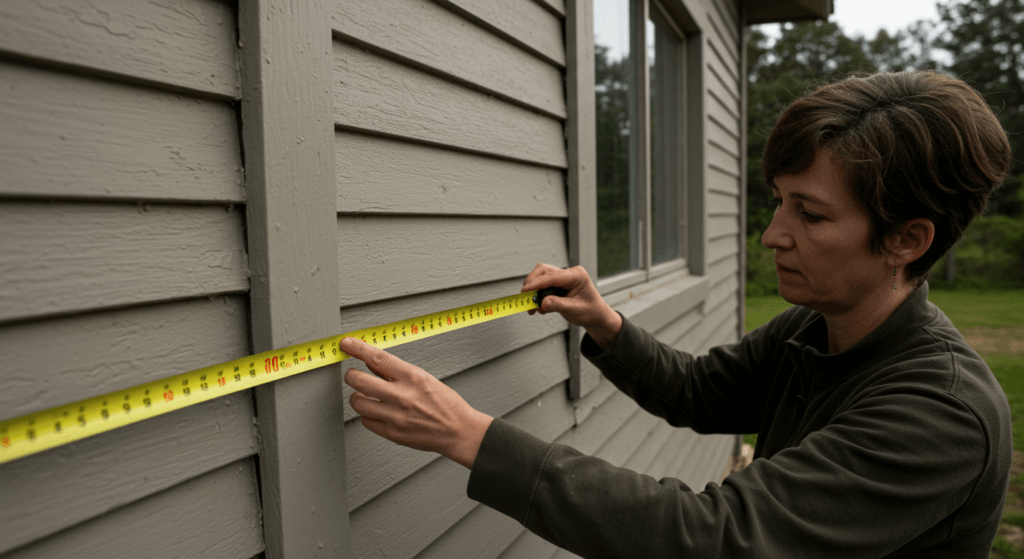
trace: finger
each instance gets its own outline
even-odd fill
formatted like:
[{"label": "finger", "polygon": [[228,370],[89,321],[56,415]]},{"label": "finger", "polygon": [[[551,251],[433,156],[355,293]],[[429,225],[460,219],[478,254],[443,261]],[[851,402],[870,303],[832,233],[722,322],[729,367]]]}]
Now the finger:
[{"label": "finger", "polygon": [[376,419],[382,419],[386,417],[385,402],[369,397],[360,392],[354,392],[349,399],[350,404],[353,410],[361,416]]},{"label": "finger", "polygon": [[528,274],[524,280],[524,285],[522,289],[523,292],[536,289],[532,287],[527,289],[527,286],[535,283],[541,278],[549,274],[553,271],[561,269],[549,264],[540,263]]},{"label": "finger", "polygon": [[568,270],[550,266],[539,274],[524,280],[523,291],[532,291],[554,286],[561,287],[568,287],[573,278],[573,274]]},{"label": "finger", "polygon": [[344,381],[356,391],[375,399],[383,401],[390,399],[393,395],[393,386],[387,381],[364,372],[357,369],[349,369],[344,376]]},{"label": "finger", "polygon": [[352,337],[345,337],[339,343],[340,349],[349,355],[363,361],[372,372],[388,381],[408,377],[407,370],[414,367],[413,366],[370,344]]}]

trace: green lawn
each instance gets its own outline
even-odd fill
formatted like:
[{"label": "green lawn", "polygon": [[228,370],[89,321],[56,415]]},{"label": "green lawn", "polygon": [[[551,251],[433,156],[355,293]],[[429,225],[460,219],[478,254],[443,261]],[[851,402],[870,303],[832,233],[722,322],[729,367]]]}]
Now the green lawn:
[{"label": "green lawn", "polygon": [[[1024,290],[981,292],[951,291],[932,291],[929,295],[929,299],[943,310],[972,346],[984,358],[1000,383],[1010,403],[1013,425],[1015,456],[1015,467],[1004,515],[1003,527],[993,546],[992,559],[1024,559],[1024,361]],[[747,298],[745,327],[748,331],[765,323],[790,305],[779,297]],[[747,435],[744,442],[754,443],[757,436]]]}]

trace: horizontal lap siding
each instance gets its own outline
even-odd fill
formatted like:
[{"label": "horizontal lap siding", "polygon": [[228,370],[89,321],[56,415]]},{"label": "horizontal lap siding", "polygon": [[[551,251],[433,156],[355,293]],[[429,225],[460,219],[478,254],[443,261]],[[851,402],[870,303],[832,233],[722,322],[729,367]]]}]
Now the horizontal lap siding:
[{"label": "horizontal lap siding", "polygon": [[0,135],[0,160],[4,165],[5,178],[0,184],[0,195],[8,196],[143,200],[217,201],[236,202],[244,200],[240,154],[235,109],[227,103],[186,97],[175,93],[130,86],[92,78],[66,74],[0,61],[0,121],[5,123]]},{"label": "horizontal lap siding", "polygon": [[[338,225],[341,302],[343,306],[519,276],[525,276],[537,262],[544,261],[559,266],[568,265],[564,220],[554,219],[493,218],[429,216],[360,216],[339,216]],[[423,309],[422,314],[441,309]]]},{"label": "horizontal lap siding", "polygon": [[340,132],[336,136],[336,182],[338,186],[338,211],[342,213],[383,214],[428,214],[521,217],[567,218],[564,170],[532,165],[387,138]]},{"label": "horizontal lap siding", "polygon": [[[333,11],[335,156],[341,319],[343,332],[518,293],[524,276],[540,261],[568,265],[564,72],[565,56],[561,14],[533,0],[441,0],[437,2],[338,0]],[[505,545],[481,545],[480,533],[517,531],[518,524],[492,511],[483,512],[464,495],[469,472],[446,459],[395,445],[368,431],[346,403],[346,466],[352,557],[403,556],[496,556]],[[461,394],[474,407],[493,416],[514,417],[551,439],[570,429],[575,417],[564,387],[569,375],[566,322],[557,316],[529,316],[524,313],[395,348],[394,354],[427,370]],[[341,367],[363,367],[353,359]]]},{"label": "horizontal lap siding", "polygon": [[153,0],[145,2],[125,2],[116,0],[5,0],[0,5],[0,52],[49,63],[65,65],[84,71],[108,73],[134,81],[138,80],[228,98],[238,98],[240,91],[236,53],[236,19],[234,3],[218,0]]},{"label": "horizontal lap siding", "polygon": [[565,167],[567,163],[562,121],[507,102],[481,91],[475,90],[337,40],[334,45],[334,73],[335,121],[339,126],[444,146],[451,148],[555,167]]},{"label": "horizontal lap siding", "polygon": [[[236,101],[239,96],[235,3],[212,0],[121,2],[110,0],[9,0],[0,5],[0,162],[6,174],[0,189],[0,345],[6,366],[0,378],[0,420],[251,354],[243,178]],[[264,550],[253,456],[258,452],[252,396],[247,390],[1,465],[0,552],[5,557],[108,556],[189,557],[250,557]]]},{"label": "horizontal lap siding", "polygon": [[17,550],[4,558],[17,559],[50,559],[56,557],[144,557],[155,559],[186,557],[201,559],[246,559],[263,550],[260,508],[255,488],[256,480],[255,466],[251,458],[246,458],[207,473],[167,490],[71,528],[53,537]]}]

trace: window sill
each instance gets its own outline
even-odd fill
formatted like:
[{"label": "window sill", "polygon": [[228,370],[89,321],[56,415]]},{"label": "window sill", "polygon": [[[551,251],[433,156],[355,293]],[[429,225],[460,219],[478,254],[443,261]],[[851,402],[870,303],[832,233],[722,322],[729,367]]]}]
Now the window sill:
[{"label": "window sill", "polygon": [[704,303],[710,291],[710,284],[707,276],[691,276],[685,271],[666,275],[645,283],[634,285],[628,288],[604,295],[605,300],[617,311],[637,325],[650,332],[654,332],[674,321],[696,306]]}]

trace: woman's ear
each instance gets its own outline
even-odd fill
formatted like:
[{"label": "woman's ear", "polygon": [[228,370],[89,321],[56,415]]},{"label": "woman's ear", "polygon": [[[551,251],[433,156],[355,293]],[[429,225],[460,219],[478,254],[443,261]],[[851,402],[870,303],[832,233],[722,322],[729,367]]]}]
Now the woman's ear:
[{"label": "woman's ear", "polygon": [[901,267],[917,260],[927,252],[933,242],[935,233],[935,226],[931,220],[924,218],[917,218],[907,221],[900,225],[890,238],[888,245],[888,251],[894,267]]}]

